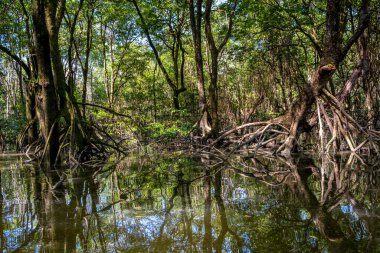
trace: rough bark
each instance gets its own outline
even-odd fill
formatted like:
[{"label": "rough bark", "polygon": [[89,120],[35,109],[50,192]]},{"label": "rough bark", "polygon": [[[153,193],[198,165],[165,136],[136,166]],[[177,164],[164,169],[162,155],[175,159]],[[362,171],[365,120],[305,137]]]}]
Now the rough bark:
[{"label": "rough bark", "polygon": [[67,17],[66,21],[69,28],[70,33],[69,34],[69,42],[67,56],[68,54],[68,72],[69,70],[68,77],[68,93],[72,95],[74,94],[74,87],[75,83],[74,79],[74,75],[73,62],[74,64],[73,57],[73,49],[75,44],[74,39],[75,30],[78,18],[79,15],[82,9],[84,0],[80,0],[79,3],[78,8],[75,13],[72,21],[70,21]]},{"label": "rough bark", "polygon": [[213,1],[211,0],[206,0],[206,4],[204,18],[204,22],[206,38],[208,43],[208,48],[210,52],[211,58],[210,80],[209,89],[209,100],[211,115],[211,130],[210,135],[215,136],[219,133],[219,126],[218,103],[218,86],[217,88],[218,80],[218,61],[219,51],[216,46],[211,27],[211,9]]},{"label": "rough bark", "polygon": [[197,123],[199,128],[201,132],[202,137],[204,137],[210,133],[211,129],[209,119],[209,115],[207,103],[205,94],[204,81],[203,59],[202,52],[202,32],[201,28],[202,24],[202,8],[203,0],[197,0],[195,7],[193,0],[188,0],[190,23],[193,39],[193,45],[195,54],[195,58],[197,77],[197,83],[199,110],[200,119]]},{"label": "rough bark", "polygon": [[286,123],[290,122],[290,132],[288,137],[282,146],[277,151],[284,155],[289,155],[294,149],[296,145],[295,144],[299,131],[307,125],[306,119],[311,115],[313,105],[315,104],[316,98],[320,96],[323,89],[325,89],[329,81],[335,72],[339,65],[345,58],[352,45],[356,42],[361,35],[368,26],[369,22],[369,11],[368,13],[369,0],[362,0],[362,4],[360,16],[359,25],[350,39],[343,46],[343,33],[342,28],[340,25],[343,13],[342,8],[342,2],[339,0],[330,0],[327,2],[326,25],[326,34],[323,46],[323,51],[321,59],[317,67],[314,71],[309,82],[305,84],[304,88],[300,97],[292,106],[288,113],[279,119],[280,122]]},{"label": "rough bark", "polygon": [[27,84],[26,91],[25,107],[26,117],[28,125],[27,142],[27,144],[31,144],[37,140],[38,138],[38,130],[36,117],[36,113],[35,106],[36,106],[35,101],[35,94],[34,90],[32,86],[33,85],[31,82]]},{"label": "rough bark", "polygon": [[46,2],[45,7],[46,26],[48,31],[49,39],[50,51],[54,82],[55,87],[58,94],[58,102],[60,110],[64,110],[66,106],[66,89],[65,76],[61,56],[59,44],[59,31],[63,17],[64,13],[65,5],[65,0],[52,0]]},{"label": "rough bark", "polygon": [[37,114],[39,121],[40,130],[46,145],[44,158],[46,165],[50,166],[54,164],[57,158],[59,147],[59,112],[58,97],[54,82],[52,66],[51,65],[49,35],[46,22],[45,9],[44,1],[34,0],[32,2],[33,32],[34,39],[36,46],[36,53],[38,69],[38,83],[35,88],[36,94],[36,100]]},{"label": "rough bark", "polygon": [[23,0],[20,0],[21,5],[24,16],[26,31],[28,42],[28,51],[29,55],[28,64],[30,71],[30,75],[28,75],[28,81],[26,84],[26,97],[25,101],[26,117],[28,124],[27,144],[31,144],[35,142],[38,138],[38,129],[36,115],[36,106],[34,86],[38,77],[37,61],[35,51],[35,47],[30,29],[29,15],[24,4]]},{"label": "rough bark", "polygon": [[[82,102],[85,104],[87,100],[87,84],[88,80],[89,64],[90,55],[92,47],[92,29],[94,13],[95,9],[93,7],[91,11],[92,12],[87,12],[87,25],[86,42],[85,57],[84,64],[81,64],[82,68],[83,76],[83,83]],[[82,110],[83,118],[86,119],[86,109],[85,105],[83,105]]]},{"label": "rough bark", "polygon": [[218,59],[221,51],[228,41],[229,37],[231,36],[232,30],[234,11],[238,2],[235,1],[232,11],[230,14],[227,32],[223,40],[219,46],[217,46],[213,35],[211,21],[211,16],[213,0],[206,0],[205,4],[204,23],[205,28],[205,32],[208,48],[210,52],[211,58],[210,78],[209,93],[209,100],[211,115],[211,129],[210,136],[215,137],[219,134],[220,126],[219,122],[218,103],[218,69],[219,61]]}]

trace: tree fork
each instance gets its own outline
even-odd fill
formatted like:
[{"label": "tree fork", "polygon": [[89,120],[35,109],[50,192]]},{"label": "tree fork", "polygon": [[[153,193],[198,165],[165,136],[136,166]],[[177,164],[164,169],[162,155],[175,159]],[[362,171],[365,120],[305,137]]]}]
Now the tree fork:
[{"label": "tree fork", "polygon": [[295,145],[300,129],[301,123],[305,123],[306,118],[313,112],[310,109],[315,103],[317,97],[319,97],[339,65],[344,59],[351,47],[360,37],[368,26],[370,17],[368,12],[369,0],[362,0],[359,24],[356,30],[352,36],[343,47],[342,44],[343,36],[340,25],[340,21],[342,14],[341,5],[343,4],[338,0],[329,0],[327,3],[327,9],[326,26],[327,34],[324,43],[322,57],[318,66],[312,75],[310,82],[307,83],[304,88],[300,98],[291,108],[284,118],[290,121],[290,133],[285,141],[276,152],[281,154],[287,156],[294,151]]}]

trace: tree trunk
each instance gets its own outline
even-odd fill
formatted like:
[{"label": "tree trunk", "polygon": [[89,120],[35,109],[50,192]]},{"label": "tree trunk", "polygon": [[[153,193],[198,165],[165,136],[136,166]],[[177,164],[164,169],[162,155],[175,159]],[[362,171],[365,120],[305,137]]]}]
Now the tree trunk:
[{"label": "tree trunk", "polygon": [[74,88],[75,82],[74,78],[73,59],[73,48],[75,48],[75,42],[74,38],[75,30],[78,18],[78,17],[83,6],[83,4],[84,0],[80,0],[79,3],[78,8],[76,11],[72,22],[68,21],[67,21],[69,28],[70,33],[69,38],[69,42],[67,54],[68,59],[67,61],[69,74],[68,75],[68,92],[72,97],[74,94]]},{"label": "tree trunk", "polygon": [[28,51],[29,55],[28,64],[29,68],[28,81],[26,84],[25,108],[26,112],[26,117],[28,125],[27,144],[31,144],[38,139],[38,129],[36,115],[36,109],[35,92],[34,88],[35,82],[38,78],[37,60],[36,58],[34,45],[32,36],[30,30],[29,15],[25,7],[23,0],[20,0],[21,5],[25,20],[26,31],[28,42]]},{"label": "tree trunk", "polygon": [[28,83],[26,89],[26,96],[25,105],[26,117],[28,125],[27,142],[27,144],[31,144],[38,139],[38,132],[36,116],[35,105],[35,95],[34,90],[32,86],[33,83]]},{"label": "tree trunk", "polygon": [[142,28],[147,38],[149,44],[155,56],[156,61],[163,74],[166,81],[172,90],[173,94],[173,103],[174,109],[178,110],[180,109],[179,100],[178,98],[180,93],[186,91],[186,88],[184,87],[179,88],[178,81],[178,56],[179,56],[178,52],[180,45],[178,40],[172,48],[172,58],[174,66],[175,76],[174,81],[170,76],[165,67],[157,50],[157,49],[152,40],[150,34],[148,27],[138,5],[136,0],[132,0],[132,2],[142,23]]},{"label": "tree trunk", "polygon": [[326,34],[324,44],[322,48],[324,49],[321,59],[317,67],[314,71],[309,82],[305,84],[304,88],[300,97],[292,106],[290,110],[282,117],[276,120],[281,122],[290,126],[290,132],[288,137],[282,146],[276,151],[286,156],[288,156],[296,147],[295,142],[300,131],[308,127],[308,123],[306,121],[313,111],[312,108],[315,103],[317,97],[321,95],[322,90],[326,88],[327,84],[338,67],[345,57],[352,46],[362,34],[369,24],[369,17],[368,10],[369,0],[362,0],[362,4],[359,25],[350,39],[343,46],[343,32],[340,22],[343,14],[341,6],[342,4],[340,0],[329,0],[327,3],[326,28]]},{"label": "tree trunk", "polygon": [[195,7],[193,0],[188,0],[190,19],[190,23],[192,32],[193,40],[193,45],[195,54],[195,58],[197,78],[198,102],[199,112],[200,118],[198,122],[198,126],[201,132],[202,137],[206,136],[211,132],[211,127],[209,121],[209,116],[207,103],[205,94],[204,81],[203,61],[202,50],[202,37],[201,33],[202,15],[202,8],[203,0],[197,0]]},{"label": "tree trunk", "polygon": [[49,34],[47,29],[44,3],[37,0],[33,0],[32,3],[33,31],[34,39],[36,46],[36,53],[38,68],[38,83],[36,86],[36,102],[37,114],[39,121],[40,130],[44,139],[46,147],[45,156],[44,155],[45,164],[49,166],[53,165],[57,159],[59,147],[59,110],[57,90],[55,88],[50,56]]},{"label": "tree trunk", "polygon": [[204,19],[205,33],[207,41],[208,48],[210,52],[211,56],[210,82],[209,89],[209,102],[211,114],[211,131],[209,134],[210,137],[216,137],[219,133],[220,129],[218,107],[218,68],[219,62],[218,58],[221,51],[228,41],[231,35],[233,22],[234,12],[237,5],[237,0],[232,8],[229,18],[228,28],[224,38],[218,47],[216,44],[212,30],[211,20],[211,16],[213,0],[206,0],[206,4],[205,8]]},{"label": "tree trunk", "polygon": [[109,79],[107,61],[107,48],[106,39],[107,25],[105,24],[103,24],[103,20],[101,20],[100,31],[100,35],[102,43],[103,64],[103,71],[104,77],[103,75],[104,81],[104,87],[107,98],[108,105],[112,104],[111,103],[111,100],[109,84]]},{"label": "tree trunk", "polygon": [[179,93],[176,89],[173,93],[173,105],[175,110],[179,110],[180,109],[179,98]]},{"label": "tree trunk", "polygon": [[53,73],[54,83],[55,88],[58,95],[58,103],[60,111],[66,111],[66,89],[65,76],[61,56],[59,44],[59,31],[64,12],[65,0],[54,0],[48,1],[45,5],[45,10],[46,26],[48,31],[49,39],[51,61]]},{"label": "tree trunk", "polygon": [[210,136],[215,137],[219,132],[219,127],[218,104],[218,86],[217,88],[218,80],[218,61],[219,51],[215,44],[215,41],[212,33],[211,22],[211,9],[213,0],[206,0],[206,5],[205,9],[204,20],[205,32],[208,46],[211,56],[210,84],[209,87],[209,96],[211,116],[211,129]]},{"label": "tree trunk", "polygon": [[80,65],[82,66],[83,78],[83,82],[82,103],[83,103],[82,112],[83,118],[86,119],[86,109],[85,105],[87,101],[87,87],[88,79],[89,65],[90,55],[92,47],[92,28],[94,13],[95,9],[93,7],[91,11],[91,13],[87,12],[87,26],[86,41],[85,60],[84,64]]}]

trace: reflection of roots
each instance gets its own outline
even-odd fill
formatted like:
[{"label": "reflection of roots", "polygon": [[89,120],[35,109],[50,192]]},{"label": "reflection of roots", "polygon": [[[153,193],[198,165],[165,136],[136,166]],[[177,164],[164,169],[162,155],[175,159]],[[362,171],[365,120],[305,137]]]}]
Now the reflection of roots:
[{"label": "reflection of roots", "polygon": [[[369,217],[378,218],[373,216],[373,211],[364,204],[367,193],[376,188],[376,181],[372,180],[378,172],[378,161],[372,156],[362,157],[358,154],[353,152],[348,155],[322,155],[319,159],[302,155],[291,157],[278,157],[268,156],[244,157],[240,155],[229,157],[230,154],[226,154],[224,149],[218,150],[214,147],[215,154],[211,157],[215,159],[217,165],[209,166],[210,160],[206,166],[210,169],[214,169],[215,173],[208,172],[204,177],[211,177],[224,168],[224,178],[231,179],[236,174],[244,178],[253,178],[255,182],[259,181],[270,186],[271,188],[283,186],[275,191],[282,194],[284,189],[289,189],[292,194],[290,199],[298,202],[310,215],[310,219],[316,226],[319,232],[329,243],[332,248],[338,249],[337,252],[358,252],[351,243],[355,238],[356,233],[351,233],[355,230],[346,230],[346,216],[336,215],[336,212],[342,212],[340,205],[347,205],[347,202],[351,204],[353,212],[363,219],[363,226],[371,234],[371,227],[365,222]],[[274,134],[279,136],[287,134],[278,132],[283,127],[277,123],[259,122],[261,123],[251,123],[249,127],[255,126],[255,131],[239,138],[235,137],[236,142],[256,137],[254,145],[266,142],[261,139],[267,134],[267,140],[272,139]],[[225,183],[224,192],[230,192],[234,187],[233,183]],[[329,113],[330,117],[338,116],[332,109]],[[223,139],[232,138],[233,130],[229,134]],[[363,130],[360,134],[373,132]],[[233,149],[239,148],[238,143]],[[340,122],[346,118],[339,118]],[[341,132],[337,132],[338,139]],[[210,152],[207,158],[211,158]]]},{"label": "reflection of roots", "polygon": [[329,152],[333,146],[335,152],[347,150],[354,152],[367,149],[367,151],[374,150],[378,152],[378,144],[380,140],[380,132],[371,129],[367,127],[363,127],[345,111],[341,103],[332,95],[327,90],[323,90],[321,95],[317,100],[323,103],[316,102],[316,107],[317,113],[309,113],[309,120],[300,120],[301,117],[296,118],[293,114],[279,117],[269,121],[248,123],[237,127],[224,133],[211,144],[212,147],[223,141],[225,146],[229,146],[233,145],[232,152],[237,152],[241,150],[248,151],[253,155],[257,153],[288,154],[297,150],[298,146],[297,140],[297,136],[308,128],[319,128],[320,145],[318,144],[320,152]]}]

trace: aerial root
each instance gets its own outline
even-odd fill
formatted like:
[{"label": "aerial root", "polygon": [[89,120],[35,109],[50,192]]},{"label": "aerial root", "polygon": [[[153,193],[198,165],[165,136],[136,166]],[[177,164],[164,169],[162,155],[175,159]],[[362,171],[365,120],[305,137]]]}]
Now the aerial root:
[{"label": "aerial root", "polygon": [[[202,148],[201,151],[211,148],[215,150],[218,143],[222,142],[225,144],[222,146],[232,146],[232,149],[229,150],[227,157],[241,150],[247,151],[248,150],[252,151],[250,155],[255,154],[264,150],[271,150],[279,145],[278,143],[285,137],[289,135],[290,130],[286,126],[276,119],[276,120],[257,122],[248,123],[237,127],[225,132],[219,137],[208,145]],[[239,132],[245,132],[242,136]]]},{"label": "aerial root", "polygon": [[[70,126],[60,132],[60,145],[58,151],[58,156],[62,161],[66,161],[71,166],[85,165],[88,166],[90,165],[97,166],[103,161],[104,162],[110,156],[114,154],[119,158],[125,157],[129,154],[125,150],[133,150],[138,143],[138,140],[134,141],[136,137],[132,134],[120,140],[117,137],[113,136],[106,131],[106,127],[96,123],[87,126],[87,133],[88,135],[85,144],[82,149],[79,149],[75,140],[73,130],[71,126]],[[30,162],[38,160],[42,163],[47,147],[41,135],[37,140],[32,143],[22,147],[21,151],[26,154],[29,159],[24,162]],[[54,164],[59,166],[59,160],[57,159]],[[51,132],[49,136],[50,139]]]},{"label": "aerial root", "polygon": [[[371,149],[372,148],[378,149],[378,143],[380,139],[380,133],[367,128],[362,126],[346,112],[342,105],[334,96],[324,89],[322,92],[322,97],[323,101],[327,103],[330,107],[332,116],[329,116],[325,110],[322,110],[326,122],[330,131],[332,137],[327,144],[325,150],[328,152],[333,143],[338,152],[340,148],[338,143],[341,139],[345,141],[348,147],[351,152],[357,152],[363,148],[364,148],[366,144],[369,144],[367,148]],[[355,138],[361,142],[359,144],[355,143]]]},{"label": "aerial root", "polygon": [[[334,96],[324,89],[321,94],[317,99],[316,110],[318,113],[318,121],[311,124],[312,118],[308,120],[309,125],[314,126],[318,125],[318,136],[320,140],[319,149],[320,153],[328,153],[333,146],[335,152],[343,151],[348,149],[351,152],[358,152],[362,150],[379,150],[380,132],[362,126],[350,115],[345,110],[341,103]],[[298,146],[297,139],[300,129],[299,125],[301,123],[291,118],[279,117],[272,120],[266,121],[247,123],[222,133],[218,138],[202,149],[217,147],[222,142],[224,147],[230,147],[228,156],[234,153],[244,151],[248,152],[248,157],[253,157],[255,154],[263,151],[267,153],[286,155]]]}]

